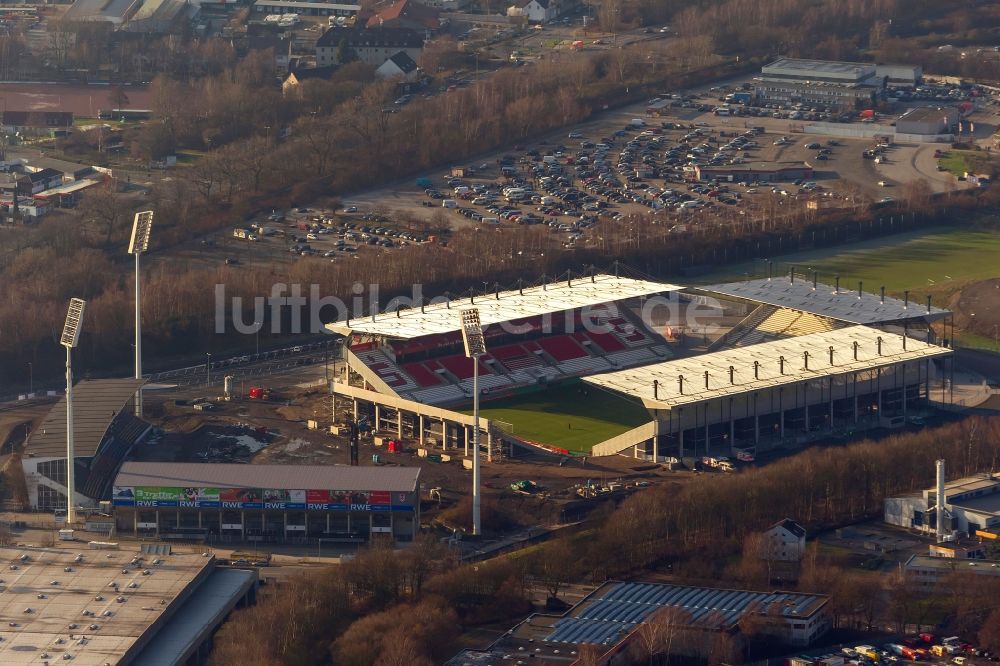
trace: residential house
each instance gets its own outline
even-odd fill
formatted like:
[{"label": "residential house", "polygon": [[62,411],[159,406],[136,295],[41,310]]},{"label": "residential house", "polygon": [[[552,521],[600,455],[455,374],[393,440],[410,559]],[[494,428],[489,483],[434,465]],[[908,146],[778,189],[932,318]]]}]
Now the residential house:
[{"label": "residential house", "polygon": [[399,51],[388,59],[376,70],[376,74],[381,77],[386,78],[398,77],[408,81],[414,81],[419,75],[417,63],[403,51]]},{"label": "residential house", "polygon": [[285,75],[290,69],[292,39],[287,35],[265,30],[257,34],[247,35],[247,46],[248,50],[261,51],[271,50],[274,56],[274,64],[275,72],[279,75]]},{"label": "residential house", "polygon": [[508,17],[523,17],[532,23],[546,23],[558,17],[559,13],[557,0],[529,0],[525,2],[521,0],[518,3],[508,8],[507,13]]},{"label": "residential house", "polygon": [[440,28],[441,23],[439,10],[411,0],[397,0],[391,4],[378,10],[375,14],[368,19],[366,27],[371,28],[405,28],[421,32],[433,33]]},{"label": "residential house", "polygon": [[401,51],[415,61],[419,58],[423,48],[424,40],[423,35],[413,30],[405,28],[374,28],[334,27],[327,30],[318,40],[316,46],[316,62],[319,67],[340,64],[341,46],[363,62],[378,67],[391,57]]},{"label": "residential house", "polygon": [[338,65],[331,65],[329,66],[305,68],[307,67],[300,67],[292,69],[284,79],[282,83],[282,90],[283,94],[297,93],[301,92],[300,86],[303,81],[314,79],[328,80],[339,67]]},{"label": "residential house", "polygon": [[803,558],[805,552],[806,532],[804,528],[796,522],[785,518],[764,532],[763,555],[764,559],[771,561],[798,562]]},{"label": "residential house", "polygon": [[63,172],[49,168],[45,168],[35,171],[28,171],[18,176],[18,194],[29,197],[48,189],[61,186],[63,182]]}]

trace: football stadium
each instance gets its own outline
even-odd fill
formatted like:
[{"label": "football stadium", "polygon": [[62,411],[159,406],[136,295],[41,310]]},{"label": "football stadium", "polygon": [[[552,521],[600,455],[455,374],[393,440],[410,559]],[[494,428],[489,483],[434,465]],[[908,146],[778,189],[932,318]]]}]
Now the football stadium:
[{"label": "football stadium", "polygon": [[[931,398],[932,385],[942,384],[951,350],[947,339],[939,340],[933,324],[942,321],[945,332],[951,312],[931,305],[864,291],[848,289],[796,275],[794,268],[785,276],[690,288],[620,275],[598,274],[475,295],[333,323],[329,329],[346,337],[344,374],[331,384],[335,402],[346,400],[355,418],[370,419],[374,431],[416,440],[420,447],[467,452],[472,440],[473,374],[478,373],[481,401],[480,427],[492,456],[542,450],[563,454],[598,455],[624,454],[657,461],[765,450],[835,432],[902,425]],[[487,352],[474,361],[464,354],[460,314],[471,307],[479,310]]]}]

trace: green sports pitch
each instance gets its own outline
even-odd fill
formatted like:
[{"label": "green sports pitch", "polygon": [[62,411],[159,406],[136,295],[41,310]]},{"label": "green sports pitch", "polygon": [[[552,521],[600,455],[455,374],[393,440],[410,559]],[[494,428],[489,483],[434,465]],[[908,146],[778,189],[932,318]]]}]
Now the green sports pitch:
[{"label": "green sports pitch", "polygon": [[[651,421],[651,415],[640,403],[577,381],[513,397],[481,402],[481,416],[487,419],[503,421],[513,425],[513,435],[519,438],[576,452],[588,453],[594,445]],[[462,410],[470,415],[472,410]]]}]

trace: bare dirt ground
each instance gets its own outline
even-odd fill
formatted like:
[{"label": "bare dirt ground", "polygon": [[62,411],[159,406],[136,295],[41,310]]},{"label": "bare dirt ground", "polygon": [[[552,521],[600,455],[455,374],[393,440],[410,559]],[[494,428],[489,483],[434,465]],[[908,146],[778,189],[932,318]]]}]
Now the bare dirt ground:
[{"label": "bare dirt ground", "polygon": [[955,325],[960,328],[970,330],[986,337],[993,337],[996,333],[995,327],[1000,327],[1000,277],[986,280],[964,287],[949,300],[949,308],[955,312]]},{"label": "bare dirt ground", "polygon": [[[115,86],[104,85],[45,84],[40,83],[6,83],[0,86],[0,94],[5,100],[7,110],[34,111],[72,111],[76,116],[87,117],[96,117],[100,109],[112,109],[116,104],[112,93],[117,94]],[[126,98],[126,107],[133,109],[149,109],[152,99],[152,94],[147,87],[135,86],[127,86],[123,88]]]}]

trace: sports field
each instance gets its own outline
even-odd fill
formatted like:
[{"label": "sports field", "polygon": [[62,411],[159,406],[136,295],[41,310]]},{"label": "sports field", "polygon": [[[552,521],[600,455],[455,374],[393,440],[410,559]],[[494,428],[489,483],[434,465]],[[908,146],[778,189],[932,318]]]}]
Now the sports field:
[{"label": "sports field", "polygon": [[513,425],[515,437],[587,454],[594,445],[650,421],[650,414],[641,404],[580,382],[575,382],[516,397],[481,403],[481,416],[485,418],[504,421]]},{"label": "sports field", "polygon": [[[834,275],[841,275],[841,286],[855,289],[859,280],[864,282],[866,291],[876,292],[883,284],[890,293],[898,294],[907,289],[911,290],[915,299],[922,299],[925,293],[934,293],[936,302],[942,304],[949,291],[946,283],[967,283],[997,276],[1000,263],[1000,233],[976,230],[935,228],[856,244],[782,256],[776,260],[775,274],[787,273],[789,265],[794,264],[803,275],[814,269],[820,272],[820,282],[832,283]],[[766,274],[766,263],[760,261],[731,267],[707,277],[699,277],[699,283],[743,279],[746,273],[759,277]]]}]

